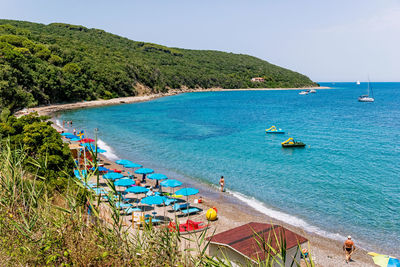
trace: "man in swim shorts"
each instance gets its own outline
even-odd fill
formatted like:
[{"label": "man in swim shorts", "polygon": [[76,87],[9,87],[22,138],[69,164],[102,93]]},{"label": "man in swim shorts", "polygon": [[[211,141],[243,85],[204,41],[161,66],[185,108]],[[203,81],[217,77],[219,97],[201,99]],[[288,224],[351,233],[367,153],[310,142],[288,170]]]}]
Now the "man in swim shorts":
[{"label": "man in swim shorts", "polygon": [[347,240],[344,242],[343,249],[345,251],[346,255],[346,263],[347,263],[351,260],[351,256],[355,250],[354,242],[351,240],[351,236],[348,236]]}]

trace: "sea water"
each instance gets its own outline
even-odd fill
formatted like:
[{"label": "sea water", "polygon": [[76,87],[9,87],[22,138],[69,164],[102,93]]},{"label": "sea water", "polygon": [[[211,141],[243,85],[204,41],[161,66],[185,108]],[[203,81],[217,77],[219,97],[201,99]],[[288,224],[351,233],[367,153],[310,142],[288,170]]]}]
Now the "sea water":
[{"label": "sea water", "polygon": [[[84,129],[93,137],[93,130],[97,127],[98,134],[110,157],[128,158],[138,163],[179,174],[203,183],[217,184],[221,175],[225,176],[226,188],[242,201],[274,217],[336,239],[351,235],[359,244],[368,249],[400,255],[400,83],[372,83],[375,103],[362,103],[357,101],[358,96],[367,92],[367,83],[320,83],[334,88],[330,90],[318,90],[316,94],[298,95],[299,91],[237,91],[189,93],[161,98],[148,102],[75,110],[62,113],[57,120],[72,120],[75,128]],[[293,137],[307,144],[305,148],[282,148],[281,143],[289,137]],[[273,125],[286,130],[286,135],[265,134],[265,129]]]}]

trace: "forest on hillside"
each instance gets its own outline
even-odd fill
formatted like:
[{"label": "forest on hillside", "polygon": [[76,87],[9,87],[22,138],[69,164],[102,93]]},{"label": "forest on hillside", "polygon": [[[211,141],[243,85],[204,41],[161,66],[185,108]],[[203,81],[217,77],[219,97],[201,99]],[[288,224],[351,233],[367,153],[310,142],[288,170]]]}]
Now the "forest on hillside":
[{"label": "forest on hillside", "polygon": [[[116,97],[138,95],[138,87],[146,87],[153,93],[182,88],[211,88],[215,87],[228,88],[271,87],[301,87],[317,85],[306,76],[277,66],[252,56],[215,51],[171,48],[156,44],[134,41],[97,29],[91,29],[81,26],[59,23],[54,23],[47,25],[22,21],[0,20],[0,107],[2,116],[26,107],[83,100],[108,99]],[[251,82],[251,77],[262,77],[266,81],[255,83]]]}]

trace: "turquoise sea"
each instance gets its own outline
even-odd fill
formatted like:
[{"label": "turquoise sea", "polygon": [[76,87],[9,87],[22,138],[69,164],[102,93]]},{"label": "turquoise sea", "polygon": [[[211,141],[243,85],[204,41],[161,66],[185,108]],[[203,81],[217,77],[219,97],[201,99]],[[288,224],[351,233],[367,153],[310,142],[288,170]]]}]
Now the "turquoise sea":
[{"label": "turquoise sea", "polygon": [[[172,175],[203,183],[217,184],[220,176],[225,175],[228,191],[247,203],[274,217],[329,237],[341,240],[349,234],[364,248],[400,256],[400,83],[373,83],[375,103],[361,103],[357,101],[358,96],[366,93],[367,83],[321,83],[322,86],[331,86],[333,90],[318,90],[316,94],[299,95],[297,91],[240,91],[189,93],[157,99],[149,102],[68,111],[60,114],[57,121],[72,120],[76,129],[84,129],[93,137],[94,128],[98,129],[100,144],[109,151],[105,154],[112,159],[126,158]],[[306,143],[307,147],[303,149],[283,149],[280,144],[289,137],[294,137]],[[274,124],[288,132],[284,135],[265,135],[265,129]]]}]

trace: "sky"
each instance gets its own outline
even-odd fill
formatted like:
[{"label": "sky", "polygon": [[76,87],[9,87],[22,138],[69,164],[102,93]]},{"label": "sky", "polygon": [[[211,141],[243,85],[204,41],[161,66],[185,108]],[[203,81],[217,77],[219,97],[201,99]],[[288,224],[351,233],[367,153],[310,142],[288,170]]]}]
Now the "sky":
[{"label": "sky", "polygon": [[369,75],[371,81],[400,81],[400,0],[230,0],[122,0],[116,1],[94,0],[0,0],[0,18],[30,21],[47,24],[54,22],[60,22],[100,29],[138,41],[150,42],[178,48],[217,50],[251,55],[275,64],[305,74],[316,82],[333,81],[365,81]]}]

